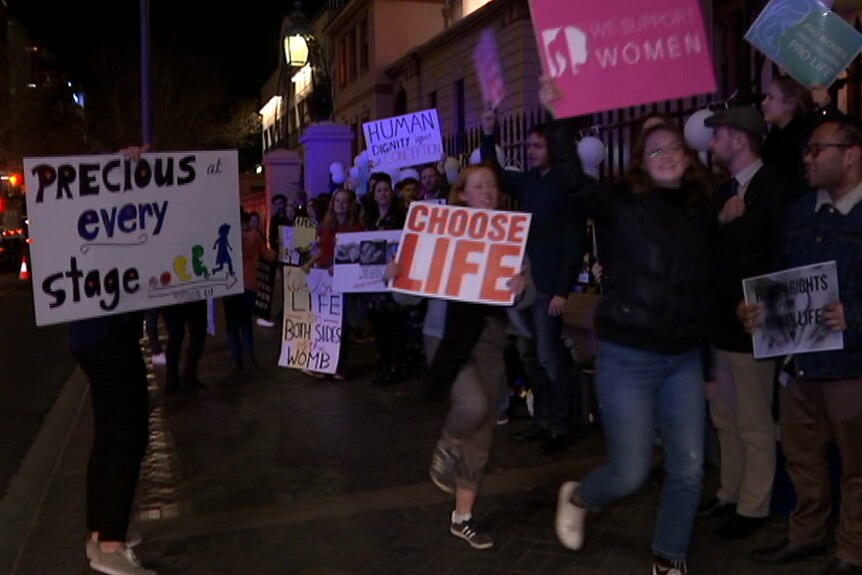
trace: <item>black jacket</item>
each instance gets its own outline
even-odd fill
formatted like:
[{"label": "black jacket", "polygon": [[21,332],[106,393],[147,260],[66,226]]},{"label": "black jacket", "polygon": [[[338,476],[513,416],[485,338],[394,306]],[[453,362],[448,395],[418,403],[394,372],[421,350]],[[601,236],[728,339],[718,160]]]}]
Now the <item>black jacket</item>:
[{"label": "black jacket", "polygon": [[[518,210],[532,214],[526,253],[531,262],[533,277],[538,293],[548,296],[559,295],[565,297],[570,293],[583,266],[583,257],[586,250],[586,220],[582,213],[575,210],[569,195],[562,193],[556,168],[543,175],[537,168],[522,172],[502,171],[503,191],[519,201]],[[496,164],[497,160],[493,136],[483,136],[481,149],[482,161]]]},{"label": "black jacket", "polygon": [[596,183],[585,187],[579,162],[571,160],[576,153],[573,134],[558,122],[553,125],[549,142],[552,157],[561,182],[572,183],[567,188],[577,204],[596,222],[599,233],[599,260],[603,268],[603,294],[596,311],[596,330],[599,338],[632,348],[671,354],[681,353],[702,347],[709,341],[709,306],[712,275],[712,253],[717,216],[713,202],[705,198],[695,202],[692,188],[658,189],[650,192],[634,193],[629,185],[606,186]]},{"label": "black jacket", "polygon": [[[742,352],[752,352],[752,337],[745,332],[736,315],[737,304],[743,299],[742,279],[775,271],[776,249],[780,234],[780,227],[793,193],[788,184],[781,181],[773,168],[764,164],[749,182],[744,198],[746,211],[743,216],[727,224],[719,225],[716,244],[716,270],[712,317],[711,341],[716,347],[725,351]],[[718,210],[729,197],[720,189],[716,195],[716,206]]]},{"label": "black jacket", "polygon": [[775,170],[776,175],[788,185],[793,201],[813,189],[808,186],[805,176],[805,169],[803,161],[803,151],[814,129],[820,122],[842,114],[833,103],[828,106],[796,117],[783,128],[773,125],[766,136],[761,153],[764,162],[772,166]]}]

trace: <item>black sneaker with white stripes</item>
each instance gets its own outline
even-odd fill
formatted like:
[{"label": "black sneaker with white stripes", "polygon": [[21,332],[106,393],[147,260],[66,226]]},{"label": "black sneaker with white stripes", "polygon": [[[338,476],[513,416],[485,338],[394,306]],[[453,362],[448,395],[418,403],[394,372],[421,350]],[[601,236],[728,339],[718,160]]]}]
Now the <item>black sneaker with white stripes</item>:
[{"label": "black sneaker with white stripes", "polygon": [[479,529],[475,520],[471,519],[463,522],[450,524],[450,532],[454,535],[463,539],[469,543],[474,549],[488,549],[494,546],[493,540],[489,534]]}]

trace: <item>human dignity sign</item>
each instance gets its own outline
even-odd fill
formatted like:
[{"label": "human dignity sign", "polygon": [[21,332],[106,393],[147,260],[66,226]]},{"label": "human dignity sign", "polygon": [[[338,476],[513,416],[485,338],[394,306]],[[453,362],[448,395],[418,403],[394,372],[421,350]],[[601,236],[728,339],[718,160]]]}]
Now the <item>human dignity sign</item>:
[{"label": "human dignity sign", "polygon": [[374,170],[383,171],[439,161],[443,154],[442,138],[439,119],[436,108],[423,111],[369,122],[362,125],[367,148]]},{"label": "human dignity sign", "polygon": [[422,296],[496,305],[511,305],[514,301],[514,293],[507,287],[508,281],[520,273],[523,261],[531,218],[530,214],[413,202],[409,209],[396,259],[401,268],[401,274],[390,283],[391,290]]},{"label": "human dignity sign", "polygon": [[557,106],[558,117],[569,117],[716,91],[716,85],[709,38],[706,33],[699,0],[663,0],[659,2],[635,2],[629,0],[530,0],[534,30],[545,73],[556,79],[563,95]]},{"label": "human dignity sign", "polygon": [[117,155],[24,158],[24,162],[33,270],[36,323],[42,325],[163,306],[188,301],[213,298],[243,292],[237,152],[230,151],[145,154],[137,161]]}]

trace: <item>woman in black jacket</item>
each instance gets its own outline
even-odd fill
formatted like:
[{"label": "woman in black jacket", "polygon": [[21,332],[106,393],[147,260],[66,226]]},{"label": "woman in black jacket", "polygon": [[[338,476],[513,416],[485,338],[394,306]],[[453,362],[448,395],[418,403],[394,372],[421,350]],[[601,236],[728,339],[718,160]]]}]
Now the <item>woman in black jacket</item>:
[{"label": "woman in black jacket", "polygon": [[[684,574],[689,542],[701,495],[705,413],[703,350],[708,340],[711,245],[717,215],[710,199],[709,177],[674,124],[661,124],[644,130],[635,145],[624,184],[608,188],[584,179],[572,135],[562,122],[555,122],[549,142],[551,154],[561,182],[567,183],[577,205],[598,224],[602,246],[603,294],[595,315],[598,339],[596,383],[608,452],[608,463],[587,475],[581,482],[566,482],[560,488],[555,529],[562,544],[572,550],[582,547],[586,509],[601,507],[636,491],[645,483],[652,467],[653,431],[657,426],[663,440],[665,477],[652,549],[655,556],[653,574]],[[543,79],[541,97],[549,111],[559,94],[553,82]]]}]

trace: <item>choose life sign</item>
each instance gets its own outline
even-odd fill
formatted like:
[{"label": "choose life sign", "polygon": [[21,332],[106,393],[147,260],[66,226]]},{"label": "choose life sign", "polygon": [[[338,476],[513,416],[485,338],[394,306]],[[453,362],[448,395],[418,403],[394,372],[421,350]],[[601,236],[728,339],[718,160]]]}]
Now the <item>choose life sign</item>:
[{"label": "choose life sign", "polygon": [[421,296],[495,305],[510,305],[514,303],[514,293],[507,286],[508,281],[521,272],[531,218],[530,214],[413,202],[408,212],[396,259],[401,267],[401,275],[390,282],[390,290]]},{"label": "choose life sign", "polygon": [[38,326],[243,293],[243,278],[237,151],[191,152],[145,154],[137,161],[117,155],[24,158],[35,310]]},{"label": "choose life sign", "polygon": [[443,149],[440,123],[436,108],[419,112],[363,123],[363,130],[370,161],[375,171],[381,171],[438,162],[443,155]]},{"label": "choose life sign", "polygon": [[822,263],[799,267],[742,280],[746,304],[760,304],[763,309],[763,320],[761,326],[752,333],[754,357],[758,359],[800,353],[844,349],[843,332],[831,330],[823,321],[823,307],[839,302],[839,295],[836,262],[830,261]]},{"label": "choose life sign", "polygon": [[862,36],[843,19],[817,0],[771,0],[752,25],[744,38],[779,65],[804,86],[821,85],[828,87],[852,61],[862,48]]},{"label": "choose life sign", "polygon": [[545,74],[555,78],[563,94],[556,111],[558,117],[569,117],[716,91],[716,85],[709,39],[705,28],[699,0],[663,0],[659,2],[637,2],[630,0],[529,0],[534,30]]}]

